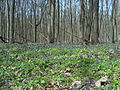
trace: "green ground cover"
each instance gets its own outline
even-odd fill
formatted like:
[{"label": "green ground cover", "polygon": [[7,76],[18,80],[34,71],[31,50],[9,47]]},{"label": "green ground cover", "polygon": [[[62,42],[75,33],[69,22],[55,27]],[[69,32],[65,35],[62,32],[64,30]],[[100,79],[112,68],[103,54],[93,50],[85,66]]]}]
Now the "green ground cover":
[{"label": "green ground cover", "polygon": [[[48,45],[38,44],[34,45],[22,44],[23,45],[15,44],[0,44],[0,90],[40,90],[50,88],[58,88],[55,90],[60,90],[60,86],[69,87],[75,81],[80,81],[85,82],[85,78],[91,78],[95,82],[104,76],[108,76],[109,81],[105,84],[98,88],[97,87],[91,88],[94,90],[102,90],[100,89],[109,90],[120,90],[120,45],[114,44],[102,44],[90,46],[84,46],[77,44],[72,44],[52,45]],[[82,88],[79,88],[79,90],[83,90]]]}]

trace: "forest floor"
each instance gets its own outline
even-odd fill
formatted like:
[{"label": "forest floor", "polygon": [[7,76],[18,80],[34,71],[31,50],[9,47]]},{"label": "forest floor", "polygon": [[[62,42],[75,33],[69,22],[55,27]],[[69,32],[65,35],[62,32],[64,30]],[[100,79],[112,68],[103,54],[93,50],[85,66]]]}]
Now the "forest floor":
[{"label": "forest floor", "polygon": [[[67,44],[55,45],[49,44],[50,45],[38,44],[0,44],[0,90],[102,90],[120,90],[120,45],[118,44],[102,44],[87,46],[83,46],[79,44]],[[105,78],[102,80],[100,79]]]}]

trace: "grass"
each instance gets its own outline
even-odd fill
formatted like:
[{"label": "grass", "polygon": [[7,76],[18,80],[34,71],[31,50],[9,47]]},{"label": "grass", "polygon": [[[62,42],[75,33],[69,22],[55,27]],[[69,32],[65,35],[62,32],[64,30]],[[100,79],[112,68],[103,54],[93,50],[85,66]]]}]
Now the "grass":
[{"label": "grass", "polygon": [[[51,83],[52,82],[56,82],[55,86],[59,89],[59,86],[63,85],[64,86],[71,86],[72,82],[77,81],[84,81],[84,78],[88,77],[94,79],[94,81],[100,80],[99,79],[104,76],[108,76],[109,78],[109,82],[108,82],[111,87],[112,88],[107,88],[104,84],[102,87],[93,89],[98,90],[104,89],[107,90],[119,90],[120,84],[120,45],[114,44],[102,44],[90,46],[82,46],[78,44],[73,44],[53,45],[45,45],[41,44],[31,45],[25,44],[21,45],[17,44],[0,44],[0,90],[37,90],[38,87],[41,90],[40,87],[44,88],[48,88],[53,87]],[[66,73],[70,75],[67,76],[65,75]],[[102,73],[99,72],[104,72]]]}]

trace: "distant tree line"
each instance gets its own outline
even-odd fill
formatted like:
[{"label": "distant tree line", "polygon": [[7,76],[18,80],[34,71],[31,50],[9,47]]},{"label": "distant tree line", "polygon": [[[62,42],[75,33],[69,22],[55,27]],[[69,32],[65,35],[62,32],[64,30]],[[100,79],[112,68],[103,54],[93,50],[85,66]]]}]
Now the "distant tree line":
[{"label": "distant tree line", "polygon": [[8,40],[4,42],[8,42],[12,43],[17,42],[24,42],[22,43],[30,42],[41,43],[70,42],[74,43],[75,42],[80,42],[84,40],[88,40],[92,43],[106,42],[110,42],[114,43],[120,41],[120,8],[119,3],[120,5],[120,0],[0,0],[0,38],[1,36],[3,40]]}]

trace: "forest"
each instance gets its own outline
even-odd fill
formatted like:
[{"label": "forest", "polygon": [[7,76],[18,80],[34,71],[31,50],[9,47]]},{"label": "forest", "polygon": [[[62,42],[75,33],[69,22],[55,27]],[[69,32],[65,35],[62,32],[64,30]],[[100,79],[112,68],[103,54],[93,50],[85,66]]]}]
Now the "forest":
[{"label": "forest", "polygon": [[84,39],[89,40],[89,41],[94,43],[103,42],[113,42],[111,43],[119,42],[120,38],[119,39],[120,33],[119,27],[120,25],[120,13],[119,0],[0,0],[0,36],[4,38],[5,41],[10,42],[15,42],[28,43],[28,42],[35,43],[58,43],[62,42],[63,43],[70,42],[74,43],[76,42],[80,42]]},{"label": "forest", "polygon": [[120,90],[120,0],[0,0],[0,90]]}]

